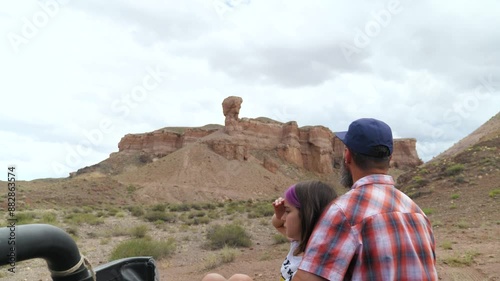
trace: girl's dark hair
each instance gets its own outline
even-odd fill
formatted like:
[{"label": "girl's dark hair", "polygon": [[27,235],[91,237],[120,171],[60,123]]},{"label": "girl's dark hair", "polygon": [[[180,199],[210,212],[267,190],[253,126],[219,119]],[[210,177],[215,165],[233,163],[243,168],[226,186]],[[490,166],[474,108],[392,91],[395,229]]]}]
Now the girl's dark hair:
[{"label": "girl's dark hair", "polygon": [[293,254],[297,255],[304,252],[308,241],[319,218],[328,205],[337,197],[335,190],[329,185],[320,181],[306,181],[297,183],[295,187],[295,192],[301,207],[299,209],[299,215],[301,223],[301,240],[299,241],[299,245]]}]

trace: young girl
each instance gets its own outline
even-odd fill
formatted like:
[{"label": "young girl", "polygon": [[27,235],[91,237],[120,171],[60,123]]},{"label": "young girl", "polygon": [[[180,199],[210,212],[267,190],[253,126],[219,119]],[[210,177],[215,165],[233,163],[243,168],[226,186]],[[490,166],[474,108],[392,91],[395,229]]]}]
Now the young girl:
[{"label": "young girl", "polygon": [[307,182],[301,182],[288,188],[284,195],[285,198],[278,198],[273,204],[275,211],[272,220],[273,227],[290,239],[290,250],[281,267],[281,281],[290,281],[295,273],[302,259],[302,255],[316,223],[324,210],[337,196],[333,188],[323,182],[317,181],[309,181]]},{"label": "young girl", "polygon": [[[324,210],[337,196],[333,188],[323,182],[317,181],[301,182],[288,188],[284,194],[284,198],[278,198],[273,202],[274,212],[272,219],[272,224],[276,229],[290,240],[290,250],[281,267],[281,281],[290,281],[295,273],[302,259],[302,255],[316,223]],[[210,273],[203,278],[202,281],[250,281],[253,279],[248,276],[243,274],[236,274],[227,279],[221,275],[214,273]]]}]

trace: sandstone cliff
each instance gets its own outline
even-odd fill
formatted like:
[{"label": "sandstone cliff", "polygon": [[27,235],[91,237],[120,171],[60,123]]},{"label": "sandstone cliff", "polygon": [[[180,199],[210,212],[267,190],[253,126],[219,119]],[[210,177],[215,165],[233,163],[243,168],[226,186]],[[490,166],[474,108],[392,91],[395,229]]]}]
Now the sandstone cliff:
[{"label": "sandstone cliff", "polygon": [[210,134],[224,127],[220,125],[208,125],[198,128],[184,128],[180,127],[159,129],[152,132],[140,134],[128,134],[124,136],[118,144],[119,152],[127,153],[128,152],[140,152],[153,155],[156,157],[162,157],[169,154]]},{"label": "sandstone cliff", "polygon": [[[112,154],[110,158],[120,158],[115,154],[124,155],[129,155],[140,159],[135,163],[142,163],[149,162],[156,158],[161,158],[177,150],[195,142],[204,143],[215,152],[229,160],[245,161],[252,155],[259,159],[265,168],[275,173],[279,169],[280,163],[290,164],[302,169],[321,174],[328,174],[340,166],[344,146],[331,130],[323,126],[315,126],[299,127],[296,121],[283,123],[264,117],[254,119],[246,118],[239,118],[239,112],[243,101],[240,97],[230,96],[223,101],[222,107],[225,118],[225,125],[208,125],[197,128],[164,128],[152,132],[140,134],[129,134],[123,137],[118,145],[119,152]],[[417,154],[416,147],[416,139],[396,139],[394,145],[394,152],[391,165],[401,169],[418,166],[422,163]],[[119,173],[124,169],[115,167],[110,173]],[[87,167],[76,173],[83,172],[90,169]]]},{"label": "sandstone cliff", "polygon": [[403,138],[394,140],[394,149],[392,158],[391,162],[391,166],[398,168],[402,168],[415,167],[419,165],[423,164],[423,162],[418,156],[416,149],[416,139],[412,138]]}]

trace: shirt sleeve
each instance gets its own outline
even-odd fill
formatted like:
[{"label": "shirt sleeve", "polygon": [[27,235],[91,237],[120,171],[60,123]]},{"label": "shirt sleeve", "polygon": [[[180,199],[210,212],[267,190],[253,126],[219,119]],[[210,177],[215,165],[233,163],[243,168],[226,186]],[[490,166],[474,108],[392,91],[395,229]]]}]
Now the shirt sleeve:
[{"label": "shirt sleeve", "polygon": [[344,212],[336,205],[332,204],[319,220],[310,238],[302,261],[298,269],[300,269],[324,278],[330,280],[343,280],[359,245],[355,238],[354,230],[345,216]]}]

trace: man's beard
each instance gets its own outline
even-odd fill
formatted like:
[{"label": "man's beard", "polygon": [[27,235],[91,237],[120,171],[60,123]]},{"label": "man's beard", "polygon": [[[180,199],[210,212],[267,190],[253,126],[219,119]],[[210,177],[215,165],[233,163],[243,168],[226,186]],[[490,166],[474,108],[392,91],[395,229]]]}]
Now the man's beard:
[{"label": "man's beard", "polygon": [[354,183],[353,181],[351,172],[349,171],[345,165],[345,161],[342,161],[341,164],[341,173],[340,184],[345,187],[347,188],[351,188]]}]

